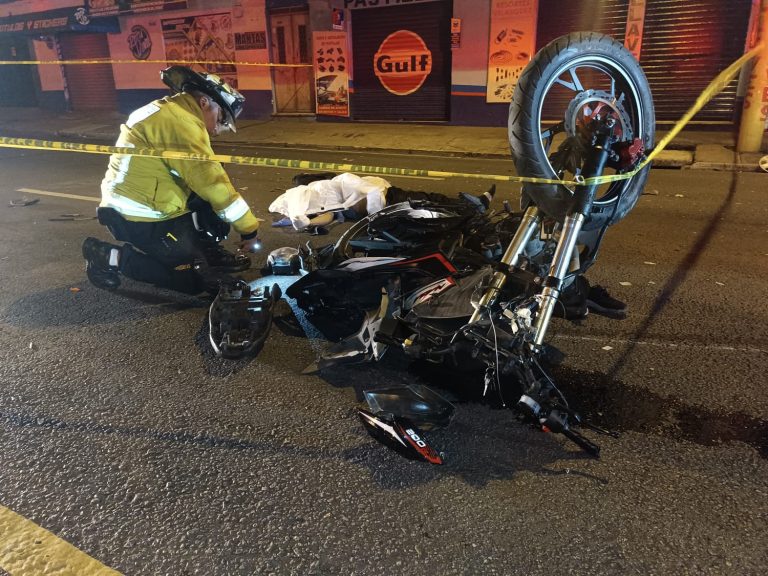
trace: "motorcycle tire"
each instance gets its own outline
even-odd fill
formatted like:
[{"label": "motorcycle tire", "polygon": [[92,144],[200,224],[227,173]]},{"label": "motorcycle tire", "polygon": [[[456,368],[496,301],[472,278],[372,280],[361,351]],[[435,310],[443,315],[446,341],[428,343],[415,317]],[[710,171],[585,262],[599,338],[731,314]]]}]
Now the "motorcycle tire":
[{"label": "motorcycle tire", "polygon": [[[649,150],[654,144],[655,115],[651,92],[645,75],[636,59],[621,43],[606,35],[590,32],[576,32],[555,39],[536,54],[523,71],[515,88],[509,111],[508,133],[511,151],[518,174],[522,176],[548,178],[558,178],[542,139],[542,113],[544,100],[555,83],[566,85],[561,78],[565,73],[582,67],[599,71],[614,81],[626,98],[619,103],[623,107],[625,102],[627,123],[631,125],[633,137],[642,139],[645,149]],[[596,197],[591,214],[584,223],[583,230],[592,230],[618,223],[632,210],[641,195],[650,170],[650,164],[630,179],[612,183]],[[522,203],[524,209],[532,201],[547,216],[562,221],[570,207],[573,191],[563,185],[524,183]],[[589,91],[574,76],[571,88],[574,94],[571,104],[581,98],[587,103]]]}]

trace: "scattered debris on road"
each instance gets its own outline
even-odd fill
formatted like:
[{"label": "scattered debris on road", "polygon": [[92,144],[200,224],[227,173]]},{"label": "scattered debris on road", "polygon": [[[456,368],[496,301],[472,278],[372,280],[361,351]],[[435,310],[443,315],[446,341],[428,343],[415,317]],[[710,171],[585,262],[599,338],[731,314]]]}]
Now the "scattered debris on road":
[{"label": "scattered debris on road", "polygon": [[97,218],[96,216],[83,216],[78,213],[73,213],[71,214],[61,214],[60,216],[47,219],[50,221],[72,221],[93,220]]},{"label": "scattered debris on road", "polygon": [[41,200],[38,198],[29,198],[23,197],[25,198],[19,199],[10,200],[9,205],[12,207],[22,207],[36,204]]}]

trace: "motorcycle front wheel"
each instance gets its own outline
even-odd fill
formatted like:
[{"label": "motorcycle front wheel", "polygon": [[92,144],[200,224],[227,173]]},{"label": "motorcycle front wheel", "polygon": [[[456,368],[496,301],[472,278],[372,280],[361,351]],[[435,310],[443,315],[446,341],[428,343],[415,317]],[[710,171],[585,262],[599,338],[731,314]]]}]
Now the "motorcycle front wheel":
[{"label": "motorcycle front wheel", "polygon": [[[611,115],[616,121],[616,133],[620,143],[628,144],[639,137],[647,151],[653,146],[655,123],[654,106],[647,80],[638,62],[624,46],[609,36],[590,32],[577,32],[555,39],[537,53],[522,73],[515,89],[509,111],[508,136],[517,173],[522,176],[568,180],[575,180],[589,150],[589,124],[598,115]],[[604,184],[599,187],[591,213],[584,225],[583,230],[593,230],[616,223],[629,213],[642,193],[651,165],[629,179]],[[574,190],[564,185],[524,183],[523,188],[523,208],[532,202],[548,217],[562,221],[570,206]],[[628,167],[612,162],[604,174],[625,172]]]}]

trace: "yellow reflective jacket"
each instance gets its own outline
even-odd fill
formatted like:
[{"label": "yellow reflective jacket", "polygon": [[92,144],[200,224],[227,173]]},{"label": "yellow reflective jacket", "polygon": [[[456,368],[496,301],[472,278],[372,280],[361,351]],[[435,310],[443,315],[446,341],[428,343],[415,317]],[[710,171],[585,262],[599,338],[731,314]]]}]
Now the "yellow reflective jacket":
[{"label": "yellow reflective jacket", "polygon": [[[187,200],[192,192],[209,202],[219,217],[232,224],[239,234],[250,234],[258,228],[258,221],[243,198],[235,190],[221,164],[214,161],[181,160],[113,154],[101,186],[102,197],[101,206],[114,208],[130,221],[161,221],[187,214]],[[116,146],[180,151],[205,155],[214,155],[200,108],[192,95],[182,93],[152,102],[133,112],[122,126]]]}]

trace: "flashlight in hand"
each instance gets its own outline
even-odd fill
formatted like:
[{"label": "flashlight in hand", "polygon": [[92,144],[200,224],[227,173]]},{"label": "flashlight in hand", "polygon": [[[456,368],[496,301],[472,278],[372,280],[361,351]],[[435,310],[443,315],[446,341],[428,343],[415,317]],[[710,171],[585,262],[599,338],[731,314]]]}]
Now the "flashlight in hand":
[{"label": "flashlight in hand", "polygon": [[261,242],[254,233],[253,237],[247,238],[243,238],[241,243],[239,247],[241,251],[254,253],[258,251],[262,248]]}]

